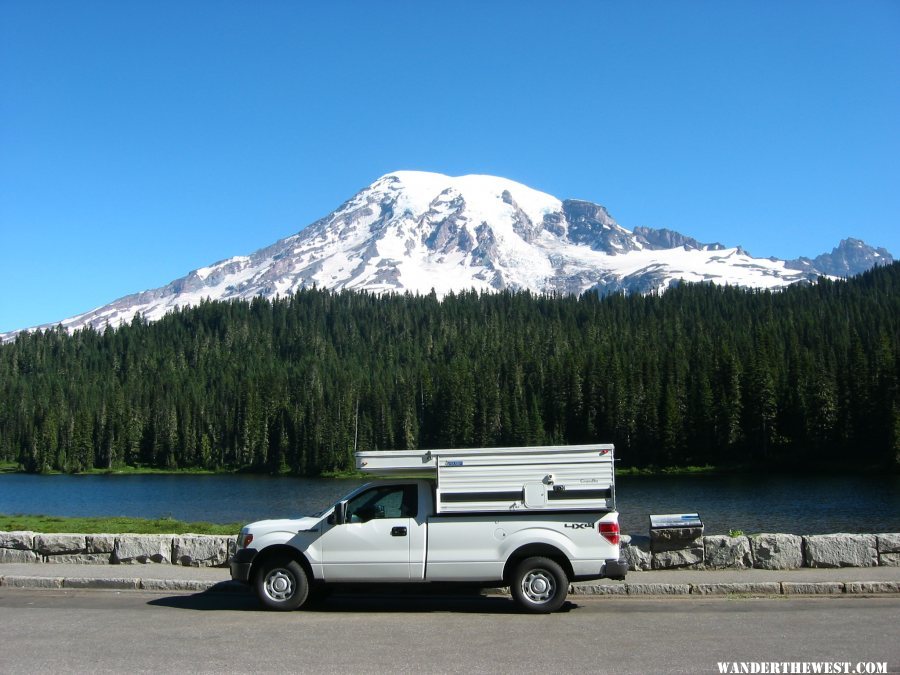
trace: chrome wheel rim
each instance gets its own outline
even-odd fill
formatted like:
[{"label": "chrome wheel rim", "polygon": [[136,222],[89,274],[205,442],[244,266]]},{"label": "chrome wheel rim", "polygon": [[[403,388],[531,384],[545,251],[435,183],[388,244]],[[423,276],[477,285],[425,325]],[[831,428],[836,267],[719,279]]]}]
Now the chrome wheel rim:
[{"label": "chrome wheel rim", "polygon": [[278,601],[284,601],[292,597],[294,593],[294,581],[292,576],[285,569],[279,568],[270,571],[265,578],[264,589],[267,596],[273,600]]},{"label": "chrome wheel rim", "polygon": [[528,572],[524,577],[522,581],[522,590],[525,597],[531,602],[537,604],[545,603],[552,599],[556,593],[556,581],[552,574],[545,570],[541,569],[536,569]]}]

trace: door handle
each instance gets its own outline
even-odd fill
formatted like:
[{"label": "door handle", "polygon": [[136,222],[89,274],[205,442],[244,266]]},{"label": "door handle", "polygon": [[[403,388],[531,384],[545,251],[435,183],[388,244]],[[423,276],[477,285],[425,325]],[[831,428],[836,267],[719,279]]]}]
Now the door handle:
[{"label": "door handle", "polygon": [[407,527],[403,526],[394,526],[391,531],[391,536],[400,537],[407,536]]}]

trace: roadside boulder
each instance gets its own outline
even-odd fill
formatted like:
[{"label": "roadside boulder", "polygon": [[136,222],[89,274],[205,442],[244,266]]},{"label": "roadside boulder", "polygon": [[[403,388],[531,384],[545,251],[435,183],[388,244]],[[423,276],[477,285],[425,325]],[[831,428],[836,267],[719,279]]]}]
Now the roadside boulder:
[{"label": "roadside boulder", "polygon": [[87,552],[90,554],[111,554],[114,549],[116,536],[109,534],[93,534],[91,535],[86,535],[86,540]]},{"label": "roadside boulder", "polygon": [[113,561],[122,564],[130,564],[154,562],[159,563],[170,563],[172,551],[172,535],[123,535],[116,537],[113,553]]},{"label": "roadside boulder", "polygon": [[806,565],[815,568],[866,567],[878,565],[878,557],[876,536],[869,534],[840,534],[812,535],[803,537],[804,541],[804,556]]},{"label": "roadside boulder", "polygon": [[37,534],[34,538],[34,549],[42,555],[49,556],[60,554],[81,554],[86,552],[86,539],[84,534]]},{"label": "roadside boulder", "polygon": [[764,533],[749,537],[753,559],[754,568],[775,570],[800,568],[803,564],[802,541],[802,536],[790,534]]},{"label": "roadside boulder", "polygon": [[877,541],[877,549],[879,554],[890,553],[900,553],[900,533],[883,533],[876,535]]},{"label": "roadside boulder", "polygon": [[686,567],[691,568],[697,568],[702,565],[704,560],[703,527],[701,525],[692,527],[650,527],[650,535],[651,567],[656,570]]},{"label": "roadside boulder", "polygon": [[876,535],[877,541],[877,547],[880,566],[887,566],[896,567],[900,566],[900,534],[896,533],[885,533]]},{"label": "roadside boulder", "polygon": [[203,535],[186,535],[173,537],[173,561],[184,566],[201,567],[219,567],[227,564],[229,557],[229,540],[234,537]]},{"label": "roadside boulder", "polygon": [[94,554],[88,553],[86,554],[63,554],[47,556],[44,562],[51,564],[82,564],[86,565],[101,564],[110,564],[110,554]]},{"label": "roadside boulder", "polygon": [[712,535],[703,537],[705,557],[705,566],[710,569],[749,568],[753,566],[753,560],[750,542],[747,536]]},{"label": "roadside boulder", "polygon": [[0,533],[0,549],[33,550],[34,546],[34,533],[31,531],[4,531]]},{"label": "roadside boulder", "polygon": [[690,568],[695,569],[701,567],[704,561],[704,548],[702,544],[701,545],[689,548],[668,551],[654,552],[652,555],[652,569],[657,570],[677,568]]},{"label": "roadside boulder", "polygon": [[703,547],[702,539],[703,527],[694,527],[656,528],[650,528],[651,551],[655,553],[688,549],[692,548]]},{"label": "roadside boulder", "polygon": [[650,540],[648,536],[640,535],[622,535],[620,542],[620,550],[623,557],[628,564],[630,571],[646,571],[651,569],[652,562],[650,550]]},{"label": "roadside boulder", "polygon": [[6,548],[0,548],[0,564],[5,563],[37,563],[41,562],[41,557],[35,551]]}]

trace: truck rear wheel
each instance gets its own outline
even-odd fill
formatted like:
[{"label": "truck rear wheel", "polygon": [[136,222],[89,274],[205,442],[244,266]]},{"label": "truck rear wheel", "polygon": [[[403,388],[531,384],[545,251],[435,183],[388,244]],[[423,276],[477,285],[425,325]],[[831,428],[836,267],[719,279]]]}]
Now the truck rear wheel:
[{"label": "truck rear wheel", "polygon": [[281,611],[292,611],[303,605],[307,598],[309,587],[307,576],[302,567],[297,561],[286,557],[277,557],[263,564],[256,576],[255,583],[255,590],[262,604],[269,609]]},{"label": "truck rear wheel", "polygon": [[516,568],[511,583],[511,590],[513,597],[520,607],[526,611],[533,613],[548,613],[558,610],[565,601],[568,590],[568,579],[564,571],[559,564],[548,558],[538,557],[524,559]]}]

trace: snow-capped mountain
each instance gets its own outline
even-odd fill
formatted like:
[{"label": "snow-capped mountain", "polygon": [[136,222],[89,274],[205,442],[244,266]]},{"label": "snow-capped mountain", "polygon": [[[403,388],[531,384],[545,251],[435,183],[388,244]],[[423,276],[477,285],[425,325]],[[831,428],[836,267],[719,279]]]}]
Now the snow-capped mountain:
[{"label": "snow-capped mountain", "polygon": [[[373,292],[447,293],[471,288],[488,292],[504,289],[527,289],[537,293],[652,292],[682,281],[707,281],[758,288],[779,288],[824,274],[846,276],[894,260],[886,250],[872,248],[857,240],[847,239],[829,255],[790,261],[756,258],[742,249],[702,243],[670,230],[639,227],[630,231],[617,224],[604,207],[587,201],[559,199],[504,178],[479,175],[452,177],[434,173],[402,171],[382,176],[329,215],[298,232],[248,256],[238,256],[195,270],[161,288],[137,293],[61,322],[69,331],[89,325],[99,329],[128,322],[139,312],[147,320],[156,320],[175,307],[194,305],[206,298],[216,300],[287,295],[303,287],[367,290]],[[9,340],[15,332],[0,336]]]}]

